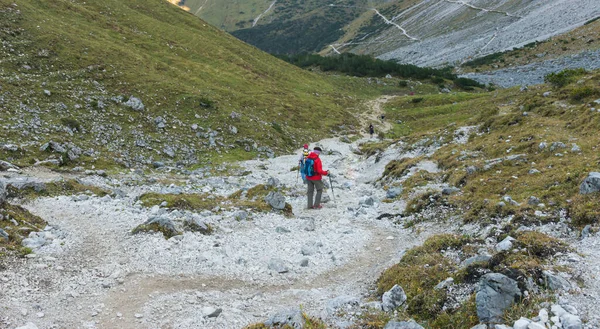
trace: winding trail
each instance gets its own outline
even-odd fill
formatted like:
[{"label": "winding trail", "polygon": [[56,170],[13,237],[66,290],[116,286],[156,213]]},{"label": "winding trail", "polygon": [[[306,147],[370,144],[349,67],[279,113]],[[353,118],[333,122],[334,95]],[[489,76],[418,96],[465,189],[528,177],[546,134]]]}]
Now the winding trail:
[{"label": "winding trail", "polygon": [[[378,202],[372,207],[360,207],[359,202],[367,195],[383,201],[386,192],[376,185],[388,162],[406,155],[400,146],[384,153],[378,162],[374,157],[366,159],[352,152],[365,138],[348,145],[336,138],[318,141],[321,146],[332,153],[323,156],[324,167],[334,172],[335,202],[330,201],[320,210],[306,210],[304,185],[296,183],[296,175],[289,169],[297,162],[297,155],[288,155],[266,160],[251,160],[238,164],[252,175],[237,177],[224,177],[222,188],[212,192],[226,195],[242,186],[255,186],[274,176],[288,189],[287,200],[293,207],[295,218],[289,219],[275,213],[253,213],[251,221],[238,221],[221,214],[214,223],[217,232],[209,236],[187,233],[178,239],[165,240],[160,234],[129,235],[130,230],[150,217],[152,210],[135,204],[140,193],[158,190],[160,186],[122,184],[127,177],[99,178],[91,182],[101,186],[116,183],[127,193],[123,198],[98,198],[80,199],[76,197],[41,198],[25,204],[25,208],[47,220],[49,224],[65,233],[62,242],[38,249],[35,257],[10,264],[0,276],[12,283],[0,292],[0,303],[15,325],[32,321],[40,327],[91,328],[241,328],[248,324],[265,320],[274,313],[301,305],[307,313],[330,321],[333,315],[326,311],[329,300],[341,296],[352,296],[363,299],[368,296],[381,272],[398,261],[405,250],[421,243],[430,235],[447,231],[448,227],[431,223],[417,235],[411,228],[405,229],[386,220],[376,220],[381,213],[400,213],[405,206],[404,201],[389,203]],[[383,111],[383,105],[393,97],[385,96],[368,103],[362,120],[376,119]],[[289,273],[281,274],[266,270],[271,257],[280,257],[289,265]],[[303,256],[299,251],[313,240],[321,244],[315,255]],[[221,308],[223,312],[218,318],[206,318],[202,313],[205,307]],[[32,170],[27,175],[55,178],[61,174]],[[315,219],[315,231],[304,230],[308,216]],[[302,257],[310,259],[308,268],[297,265]],[[215,178],[207,178],[206,186],[216,186]],[[390,123],[384,123],[383,130],[391,128]],[[44,317],[35,316],[42,310]],[[276,227],[285,228],[282,234]]]}]

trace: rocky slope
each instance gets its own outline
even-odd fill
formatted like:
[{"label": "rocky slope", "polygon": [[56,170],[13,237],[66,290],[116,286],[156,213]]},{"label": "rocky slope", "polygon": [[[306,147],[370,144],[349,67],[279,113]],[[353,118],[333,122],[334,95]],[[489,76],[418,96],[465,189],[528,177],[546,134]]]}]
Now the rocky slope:
[{"label": "rocky slope", "polygon": [[566,0],[538,1],[518,1],[514,0],[440,1],[435,0],[415,1],[336,1],[326,4],[311,2],[302,5],[294,1],[266,1],[243,5],[234,0],[225,1],[200,0],[181,2],[186,6],[191,7],[191,11],[204,19],[265,50],[278,53],[293,53],[323,49],[323,53],[350,52],[375,55],[381,58],[425,66],[455,65],[473,58],[518,47],[569,31],[600,15],[600,11],[593,0],[570,1]]}]

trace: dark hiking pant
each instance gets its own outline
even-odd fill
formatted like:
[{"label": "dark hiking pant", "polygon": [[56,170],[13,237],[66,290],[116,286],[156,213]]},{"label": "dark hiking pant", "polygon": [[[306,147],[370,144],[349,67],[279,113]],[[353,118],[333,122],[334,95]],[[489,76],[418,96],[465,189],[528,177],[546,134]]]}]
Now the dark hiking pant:
[{"label": "dark hiking pant", "polygon": [[[324,186],[323,182],[320,180],[307,180],[307,186],[308,208],[312,208],[314,206],[316,207],[320,205],[322,193]],[[315,188],[317,190],[316,197],[314,200],[314,205],[313,203],[313,196]]]}]

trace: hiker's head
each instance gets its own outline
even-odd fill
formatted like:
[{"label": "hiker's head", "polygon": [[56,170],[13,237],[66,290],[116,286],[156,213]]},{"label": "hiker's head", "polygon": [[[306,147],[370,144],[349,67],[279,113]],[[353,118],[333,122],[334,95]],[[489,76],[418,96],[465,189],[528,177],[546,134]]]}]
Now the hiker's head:
[{"label": "hiker's head", "polygon": [[322,151],[323,150],[319,147],[315,147],[313,150],[313,152],[317,154],[317,155],[321,155],[320,154]]},{"label": "hiker's head", "polygon": [[309,145],[308,144],[304,144],[303,147],[304,149],[308,149],[309,147]]}]

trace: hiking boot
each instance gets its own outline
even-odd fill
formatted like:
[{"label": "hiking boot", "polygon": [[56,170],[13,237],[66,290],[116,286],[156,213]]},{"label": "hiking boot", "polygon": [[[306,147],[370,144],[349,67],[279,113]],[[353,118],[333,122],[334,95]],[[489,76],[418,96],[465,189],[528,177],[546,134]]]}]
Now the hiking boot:
[{"label": "hiking boot", "polygon": [[320,209],[324,207],[321,205],[317,205],[319,206],[313,206],[312,209]]}]

